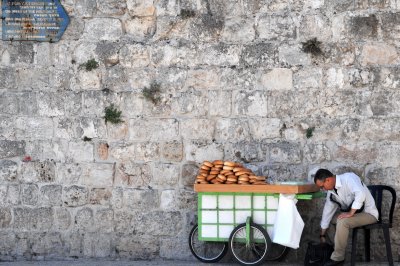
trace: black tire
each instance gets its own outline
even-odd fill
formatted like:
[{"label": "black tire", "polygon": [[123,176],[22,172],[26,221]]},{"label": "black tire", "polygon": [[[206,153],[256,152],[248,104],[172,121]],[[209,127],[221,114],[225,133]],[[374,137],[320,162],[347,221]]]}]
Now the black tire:
[{"label": "black tire", "polygon": [[282,261],[289,251],[289,248],[280,244],[272,243],[271,249],[269,251],[265,259],[267,261]]},{"label": "black tire", "polygon": [[245,265],[259,265],[263,263],[267,256],[272,245],[269,235],[263,227],[253,223],[250,224],[250,245],[246,247],[246,224],[244,223],[237,226],[232,232],[229,239],[229,246],[234,257],[240,264]]},{"label": "black tire", "polygon": [[206,263],[214,263],[220,261],[224,257],[228,250],[228,242],[222,242],[200,241],[198,238],[198,225],[196,224],[192,229],[189,236],[189,246],[192,253],[199,261]]}]

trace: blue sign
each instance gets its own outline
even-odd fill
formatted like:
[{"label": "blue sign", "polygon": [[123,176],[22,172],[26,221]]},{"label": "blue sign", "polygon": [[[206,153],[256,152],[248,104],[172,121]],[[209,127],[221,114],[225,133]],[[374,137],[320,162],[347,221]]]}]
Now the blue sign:
[{"label": "blue sign", "polygon": [[70,20],[59,0],[2,0],[2,40],[9,41],[42,41],[55,42],[59,41],[67,27]]}]

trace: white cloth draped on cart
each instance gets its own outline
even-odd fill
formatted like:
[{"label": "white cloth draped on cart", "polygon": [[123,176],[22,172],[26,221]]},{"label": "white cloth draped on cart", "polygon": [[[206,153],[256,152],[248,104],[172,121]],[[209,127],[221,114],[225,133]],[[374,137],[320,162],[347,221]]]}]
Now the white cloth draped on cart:
[{"label": "white cloth draped on cart", "polygon": [[273,242],[279,244],[296,249],[299,248],[299,244],[302,233],[304,227],[304,223],[296,207],[297,200],[294,194],[280,194],[279,199],[278,209],[274,225],[273,234]]}]

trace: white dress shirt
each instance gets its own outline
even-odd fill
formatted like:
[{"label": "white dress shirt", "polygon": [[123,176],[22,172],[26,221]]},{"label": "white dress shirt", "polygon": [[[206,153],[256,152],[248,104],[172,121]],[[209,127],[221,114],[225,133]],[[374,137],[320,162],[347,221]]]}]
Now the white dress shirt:
[{"label": "white dress shirt", "polygon": [[369,190],[366,185],[362,183],[360,179],[356,174],[352,173],[345,173],[341,175],[336,175],[336,182],[335,186],[337,193],[333,190],[328,191],[326,200],[325,205],[323,211],[321,223],[321,228],[325,229],[329,227],[330,222],[338,208],[339,208],[337,204],[330,199],[331,194],[333,194],[333,198],[342,206],[342,209],[345,209],[351,206],[352,209],[360,209],[364,203],[364,208],[363,212],[368,213],[372,215],[378,220],[379,215],[376,207],[375,202]]}]

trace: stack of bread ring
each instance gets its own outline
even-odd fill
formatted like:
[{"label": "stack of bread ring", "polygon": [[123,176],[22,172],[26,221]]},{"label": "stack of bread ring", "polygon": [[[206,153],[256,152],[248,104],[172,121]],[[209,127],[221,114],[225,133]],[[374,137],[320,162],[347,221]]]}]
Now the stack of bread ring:
[{"label": "stack of bread ring", "polygon": [[266,185],[266,176],[258,176],[254,174],[251,170],[246,168],[242,164],[230,161],[216,160],[212,162],[208,161],[204,161],[200,168],[199,173],[196,179],[195,184],[239,184],[248,185],[252,184],[257,185]]}]

